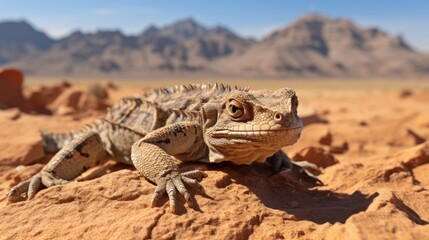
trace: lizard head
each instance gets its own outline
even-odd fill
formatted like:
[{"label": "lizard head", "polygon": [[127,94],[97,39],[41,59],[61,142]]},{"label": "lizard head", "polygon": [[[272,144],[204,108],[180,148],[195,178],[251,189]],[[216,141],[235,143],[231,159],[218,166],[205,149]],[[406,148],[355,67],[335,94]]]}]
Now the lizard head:
[{"label": "lizard head", "polygon": [[294,90],[287,88],[275,90],[270,90],[248,91],[237,90],[225,93],[207,102],[203,108],[204,130],[204,139],[209,148],[209,157],[211,162],[231,161],[237,164],[249,164],[253,162],[260,162],[271,156],[282,147],[294,144],[299,139],[303,125],[297,114],[298,99]]}]

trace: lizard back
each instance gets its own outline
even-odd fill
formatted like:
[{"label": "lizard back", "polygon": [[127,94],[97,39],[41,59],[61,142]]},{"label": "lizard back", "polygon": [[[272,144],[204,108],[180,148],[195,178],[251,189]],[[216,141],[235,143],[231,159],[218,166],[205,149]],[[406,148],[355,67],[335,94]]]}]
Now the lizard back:
[{"label": "lizard back", "polygon": [[182,120],[190,120],[180,114],[184,112],[199,111],[203,105],[212,98],[223,93],[237,89],[243,91],[248,91],[247,88],[230,87],[229,85],[217,84],[190,84],[188,85],[180,85],[170,88],[160,88],[152,90],[140,96],[125,98],[119,103],[110,108],[105,118],[109,121],[129,128],[142,133],[147,133],[166,125],[175,122]]}]

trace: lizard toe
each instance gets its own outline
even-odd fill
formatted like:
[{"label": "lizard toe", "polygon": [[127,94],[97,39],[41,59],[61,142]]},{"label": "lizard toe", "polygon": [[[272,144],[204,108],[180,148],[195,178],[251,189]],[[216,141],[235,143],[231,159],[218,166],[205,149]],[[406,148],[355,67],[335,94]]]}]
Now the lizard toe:
[{"label": "lizard toe", "polygon": [[31,179],[29,184],[27,196],[27,200],[31,200],[36,194],[40,189],[42,184],[41,183],[41,178],[38,174],[34,176]]},{"label": "lizard toe", "polygon": [[193,202],[191,198],[191,196],[185,186],[180,175],[179,175],[174,178],[173,179],[172,181],[175,187],[179,192],[185,199],[189,207],[191,207],[193,206]]},{"label": "lizard toe", "polygon": [[176,189],[173,182],[170,180],[168,180],[166,184],[166,191],[169,198],[169,204],[171,212],[174,213],[176,212],[176,198],[177,192],[176,194]]},{"label": "lizard toe", "polygon": [[63,185],[68,183],[72,181],[65,180],[57,177],[53,174],[52,173],[47,171],[44,171],[40,173],[41,175],[41,181],[44,186],[49,187],[59,185]]},{"label": "lizard toe", "polygon": [[182,195],[186,202],[189,207],[193,207],[195,204],[194,200],[187,188],[188,185],[199,190],[200,192],[205,193],[204,189],[197,180],[183,175],[191,176],[196,178],[200,178],[206,175],[206,174],[197,170],[198,171],[191,171],[191,174],[181,173],[175,171],[167,175],[160,177],[157,182],[157,186],[151,200],[151,206],[154,207],[161,196],[167,193],[169,199],[169,203],[170,209],[172,213],[176,213],[176,205],[177,191]]},{"label": "lizard toe", "polygon": [[185,184],[194,188],[198,190],[201,194],[205,194],[205,190],[203,186],[195,179],[190,178],[182,175],[182,179]]},{"label": "lizard toe", "polygon": [[44,187],[48,187],[65,184],[71,182],[66,180],[57,178],[52,173],[42,170],[41,172],[35,175],[29,179],[23,181],[11,189],[7,195],[8,201],[12,203],[22,201],[29,200],[33,199],[36,194]]},{"label": "lizard toe", "polygon": [[192,171],[188,171],[180,174],[182,175],[182,176],[194,179],[196,179],[200,180],[208,176],[207,175],[205,172],[198,170],[190,170]]},{"label": "lizard toe", "polygon": [[27,180],[21,182],[10,190],[7,194],[7,198],[9,203],[13,203],[23,201],[27,199],[27,195],[31,179],[31,178]]},{"label": "lizard toe", "polygon": [[158,184],[155,190],[153,195],[152,196],[151,203],[151,207],[155,207],[155,206],[157,202],[166,192],[166,182],[164,178],[163,178],[158,181]]},{"label": "lizard toe", "polygon": [[322,169],[315,164],[307,161],[302,161],[296,162],[298,161],[293,161],[293,164],[298,166],[306,170],[307,172],[312,173],[313,176],[314,176],[313,174],[318,175],[322,173]]},{"label": "lizard toe", "polygon": [[314,175],[303,168],[299,167],[295,167],[291,169],[285,169],[278,173],[279,174],[284,178],[288,184],[296,186],[302,186],[309,187],[320,186],[324,183],[315,176]]},{"label": "lizard toe", "polygon": [[320,186],[324,185],[322,181],[316,177],[313,173],[318,174],[319,174],[323,171],[316,165],[306,161],[302,162],[293,162],[293,166],[291,170],[298,177],[299,181],[300,184],[312,187],[315,186]]}]

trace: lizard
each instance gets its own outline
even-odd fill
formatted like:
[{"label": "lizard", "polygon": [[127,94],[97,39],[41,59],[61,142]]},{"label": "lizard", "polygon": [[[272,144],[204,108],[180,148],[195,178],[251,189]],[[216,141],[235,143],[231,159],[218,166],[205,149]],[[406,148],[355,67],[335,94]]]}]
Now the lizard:
[{"label": "lizard", "polygon": [[267,162],[277,171],[285,171],[286,178],[296,182],[305,182],[317,185],[322,183],[307,170],[318,166],[294,162],[281,150],[282,147],[294,144],[300,137],[303,125],[297,113],[298,99],[295,91],[289,88],[282,88],[275,90],[252,90],[248,88],[232,87],[226,84],[200,84],[178,85],[174,87],[154,89],[134,97],[124,98],[117,104],[107,110],[106,115],[76,131],[61,133],[41,131],[44,152],[55,154],[39,173],[13,187],[7,194],[10,203],[32,199],[41,188],[65,184],[72,181],[89,168],[97,165],[110,158],[120,162],[132,165],[148,180],[157,185],[150,201],[153,208],[161,196],[168,194],[170,211],[175,212],[177,191],[183,196],[189,206],[193,206],[193,201],[187,188],[194,188],[204,194],[204,187],[199,183],[201,179],[207,176],[203,171],[195,170],[180,172],[176,161],[191,161],[214,163],[229,161],[235,164],[251,164],[255,162]]}]

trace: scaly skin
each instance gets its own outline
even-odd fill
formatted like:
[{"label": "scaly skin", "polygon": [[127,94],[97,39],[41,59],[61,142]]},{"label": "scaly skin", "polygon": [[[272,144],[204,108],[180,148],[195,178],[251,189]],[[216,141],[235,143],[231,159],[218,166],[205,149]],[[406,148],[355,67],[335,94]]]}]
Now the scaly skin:
[{"label": "scaly skin", "polygon": [[318,179],[304,169],[309,168],[318,169],[313,164],[296,165],[279,149],[285,146],[294,144],[300,136],[302,124],[297,114],[298,101],[295,92],[289,89],[251,91],[245,88],[233,88],[223,85],[193,84],[172,88],[155,90],[138,97],[124,99],[109,110],[106,116],[76,132],[62,133],[42,133],[44,148],[46,152],[57,152],[48,164],[36,175],[12,188],[8,195],[9,202],[15,202],[33,198],[43,185],[47,187],[66,183],[73,180],[87,169],[100,163],[109,157],[134,166],[150,181],[158,185],[152,199],[152,207],[163,194],[168,193],[171,211],[175,212],[177,190],[191,207],[193,203],[186,186],[194,187],[204,194],[204,189],[198,181],[207,175],[197,170],[180,173],[174,159],[185,161],[215,162],[230,161],[236,164],[248,164],[267,161],[276,171],[285,170],[291,181],[299,184],[304,181],[313,184],[321,183]]}]

